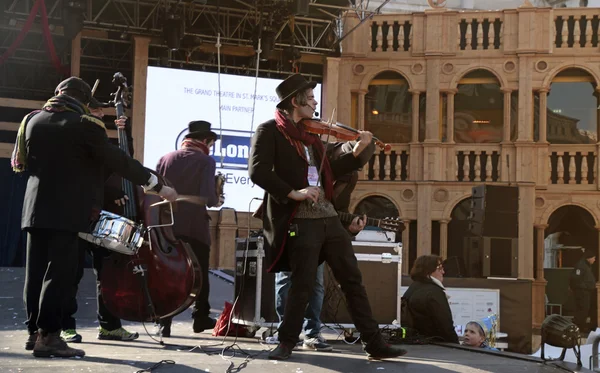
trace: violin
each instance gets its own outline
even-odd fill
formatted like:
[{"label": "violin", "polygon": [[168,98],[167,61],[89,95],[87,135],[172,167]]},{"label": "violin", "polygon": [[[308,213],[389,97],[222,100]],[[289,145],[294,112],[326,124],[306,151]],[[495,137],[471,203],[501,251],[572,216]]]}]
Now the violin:
[{"label": "violin", "polygon": [[[333,136],[337,139],[345,141],[355,141],[360,135],[359,131],[353,128],[340,123],[331,124],[317,119],[303,119],[304,128],[306,132],[318,135],[329,135]],[[391,145],[383,142],[373,135],[373,142],[384,151],[391,151]]]}]

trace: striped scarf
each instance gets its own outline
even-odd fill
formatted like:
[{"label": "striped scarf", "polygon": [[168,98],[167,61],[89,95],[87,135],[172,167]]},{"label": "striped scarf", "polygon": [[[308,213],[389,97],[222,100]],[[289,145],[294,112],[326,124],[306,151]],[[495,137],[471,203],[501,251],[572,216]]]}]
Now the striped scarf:
[{"label": "striped scarf", "polygon": [[319,136],[305,132],[302,128],[302,125],[296,126],[286,117],[282,111],[276,110],[275,115],[276,127],[297,151],[300,156],[309,164],[305,150],[305,146],[312,146],[316,156],[317,165],[321,165],[321,160],[325,157],[323,164],[323,169],[318,171],[323,173],[323,185],[325,192],[325,197],[332,202],[333,194],[333,173],[328,159],[325,154],[325,150]]},{"label": "striped scarf", "polygon": [[14,172],[22,172],[26,170],[27,166],[26,128],[29,121],[33,116],[42,111],[53,112],[61,112],[68,111],[77,113],[81,115],[82,119],[86,119],[104,127],[104,123],[89,114],[90,112],[86,105],[84,105],[77,100],[69,96],[63,95],[59,95],[51,98],[45,103],[41,110],[34,111],[25,116],[22,121],[18,130],[15,146],[11,158],[11,166]]},{"label": "striped scarf", "polygon": [[181,146],[182,149],[192,149],[200,151],[207,155],[209,154],[209,149],[205,143],[201,140],[189,138],[187,138],[182,141]]}]

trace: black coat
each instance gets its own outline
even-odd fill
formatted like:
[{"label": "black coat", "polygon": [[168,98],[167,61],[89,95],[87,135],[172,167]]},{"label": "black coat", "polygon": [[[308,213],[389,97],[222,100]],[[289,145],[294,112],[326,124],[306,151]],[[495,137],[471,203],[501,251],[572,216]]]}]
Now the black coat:
[{"label": "black coat", "polygon": [[596,281],[589,263],[585,258],[581,258],[573,269],[570,275],[570,286],[573,291],[578,291],[582,290],[589,291],[596,291]]},{"label": "black coat", "polygon": [[451,311],[445,291],[436,284],[430,279],[415,280],[409,287],[402,298],[406,301],[407,315],[406,325],[414,329],[421,335],[427,337],[438,337],[437,341],[453,343],[458,343],[458,337],[455,331]]},{"label": "black coat", "polygon": [[102,206],[101,198],[106,166],[120,175],[130,180],[137,185],[145,185],[148,181],[151,175],[139,162],[129,157],[117,147],[110,144],[105,130],[97,124],[74,112],[51,112],[41,111],[30,119],[26,127],[27,165],[29,175],[24,201],[22,217],[22,228],[40,228],[79,232],[88,231],[93,203]]},{"label": "black coat", "polygon": [[[289,271],[290,269],[285,248],[285,240],[287,236],[288,227],[298,203],[288,198],[287,195],[293,190],[299,190],[307,187],[307,164],[297,151],[276,127],[275,119],[258,126],[252,140],[251,153],[249,159],[249,176],[254,183],[265,190],[262,215],[268,270],[270,272]],[[331,167],[335,178],[348,173],[361,167],[361,159],[354,156],[351,152],[347,152],[333,160],[330,158]]]}]

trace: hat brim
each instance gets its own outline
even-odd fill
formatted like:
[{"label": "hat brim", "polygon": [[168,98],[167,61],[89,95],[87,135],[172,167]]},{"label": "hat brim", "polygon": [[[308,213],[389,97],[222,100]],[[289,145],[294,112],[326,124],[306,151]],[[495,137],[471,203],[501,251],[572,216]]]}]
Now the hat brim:
[{"label": "hat brim", "polygon": [[91,108],[95,109],[109,107],[110,105],[106,103],[103,103],[98,100],[94,97],[92,96],[88,105],[89,108]]},{"label": "hat brim", "polygon": [[216,133],[212,131],[193,131],[195,132],[190,132],[184,136],[184,139],[187,138],[197,139],[212,138],[216,140],[218,137]]},{"label": "hat brim", "polygon": [[287,100],[292,97],[296,95],[297,93],[310,88],[310,89],[314,89],[318,83],[313,81],[310,81],[300,86],[295,90],[290,93],[285,97],[280,100],[276,107],[281,109],[281,105]]}]

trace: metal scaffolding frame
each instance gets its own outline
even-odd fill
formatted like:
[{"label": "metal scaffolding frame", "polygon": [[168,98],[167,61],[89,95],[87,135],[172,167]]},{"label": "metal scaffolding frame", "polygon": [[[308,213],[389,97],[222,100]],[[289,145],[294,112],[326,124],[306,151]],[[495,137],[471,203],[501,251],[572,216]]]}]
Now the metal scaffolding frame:
[{"label": "metal scaffolding frame", "polygon": [[[290,0],[210,0],[204,5],[196,1],[168,0],[80,0],[85,7],[82,38],[81,67],[82,74],[101,75],[108,71],[121,70],[131,70],[132,58],[131,35],[143,35],[152,37],[150,61],[155,64],[211,70],[215,67],[216,42],[220,37],[222,60],[225,68],[237,69],[239,74],[254,68],[256,43],[260,34],[267,31],[273,35],[274,52],[269,61],[261,62],[261,75],[284,75],[292,72],[292,60],[298,60],[298,71],[319,78],[322,74],[322,56],[338,54],[343,31],[344,14],[351,11],[361,19],[368,19],[375,11],[367,11],[368,0],[356,0],[347,6],[338,4],[347,0],[309,0],[310,13],[305,16],[292,16],[290,9]],[[17,94],[17,91],[38,90],[39,84],[28,79],[8,79],[12,70],[21,65],[31,76],[45,76],[54,81],[60,79],[59,74],[51,72],[49,60],[43,51],[43,40],[38,26],[28,33],[23,44],[9,60],[11,62],[0,66],[0,95]],[[7,50],[22,27],[36,0],[9,0],[2,10],[4,17],[0,17],[0,54]],[[62,14],[63,0],[46,0],[47,12],[55,42],[63,63],[68,65],[70,58],[70,41],[62,36],[63,24]],[[169,51],[163,39],[163,20],[168,13],[184,20],[184,36],[180,51]]]}]

